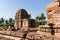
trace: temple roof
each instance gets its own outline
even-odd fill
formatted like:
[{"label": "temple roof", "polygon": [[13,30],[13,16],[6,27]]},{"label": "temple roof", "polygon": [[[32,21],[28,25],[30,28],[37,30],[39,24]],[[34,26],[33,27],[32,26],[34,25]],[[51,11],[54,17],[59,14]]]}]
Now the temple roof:
[{"label": "temple roof", "polygon": [[19,14],[22,14],[23,12],[27,14],[28,14],[26,10],[24,9],[20,9],[16,12]]},{"label": "temple roof", "polygon": [[19,9],[16,14],[15,18],[20,18],[18,17],[24,18],[28,18],[28,12],[24,9]]}]

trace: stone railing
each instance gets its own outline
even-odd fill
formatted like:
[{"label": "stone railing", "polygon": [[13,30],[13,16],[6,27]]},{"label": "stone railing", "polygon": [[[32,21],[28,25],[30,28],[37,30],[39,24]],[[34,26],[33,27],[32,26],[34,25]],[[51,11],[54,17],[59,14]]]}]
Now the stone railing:
[{"label": "stone railing", "polygon": [[[51,31],[50,27],[40,27],[40,31],[45,32],[51,32]],[[54,29],[55,33],[60,33],[60,27],[55,27]]]}]

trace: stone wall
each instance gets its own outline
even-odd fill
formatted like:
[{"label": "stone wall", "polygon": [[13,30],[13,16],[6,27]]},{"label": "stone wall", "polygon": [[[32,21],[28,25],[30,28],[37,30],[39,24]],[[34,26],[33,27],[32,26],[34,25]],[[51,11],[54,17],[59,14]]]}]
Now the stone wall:
[{"label": "stone wall", "polygon": [[60,25],[60,1],[58,0],[55,1],[46,5],[46,8],[48,20],[47,23],[52,23],[56,25],[56,26],[59,25],[58,28]]}]

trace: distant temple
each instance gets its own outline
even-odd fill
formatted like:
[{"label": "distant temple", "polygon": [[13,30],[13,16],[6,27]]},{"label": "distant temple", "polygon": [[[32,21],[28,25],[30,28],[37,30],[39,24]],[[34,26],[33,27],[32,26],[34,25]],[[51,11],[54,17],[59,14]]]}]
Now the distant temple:
[{"label": "distant temple", "polygon": [[28,29],[30,27],[35,27],[35,20],[34,19],[30,19],[28,13],[25,9],[21,9],[17,11],[15,18],[14,25],[15,29],[26,29],[27,28]]}]

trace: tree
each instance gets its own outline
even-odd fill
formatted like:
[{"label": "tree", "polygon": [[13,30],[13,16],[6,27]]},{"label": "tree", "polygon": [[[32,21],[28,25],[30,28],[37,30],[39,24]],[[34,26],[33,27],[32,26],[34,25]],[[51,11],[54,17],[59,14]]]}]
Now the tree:
[{"label": "tree", "polygon": [[0,21],[3,22],[4,22],[4,18],[2,17]]},{"label": "tree", "polygon": [[31,18],[31,14],[28,14],[29,20]]},{"label": "tree", "polygon": [[13,19],[11,18],[9,18],[9,24],[12,24]]},{"label": "tree", "polygon": [[46,18],[42,12],[40,16],[41,21],[41,25],[44,25],[44,22]]},{"label": "tree", "polygon": [[0,23],[1,25],[1,21],[0,19]]},{"label": "tree", "polygon": [[41,14],[36,17],[36,26],[43,25],[47,24],[46,23],[45,18],[46,20],[46,18],[42,12]]},{"label": "tree", "polygon": [[36,21],[40,21],[40,17],[38,15],[36,18]]},{"label": "tree", "polygon": [[9,18],[9,26],[13,27],[14,25],[14,20],[11,18]]},{"label": "tree", "polygon": [[39,26],[40,17],[38,15],[36,18],[36,26]]},{"label": "tree", "polygon": [[2,18],[4,17],[0,18],[0,24],[3,25],[4,23],[4,18]]},{"label": "tree", "polygon": [[8,20],[6,20],[5,23],[8,24]]}]

